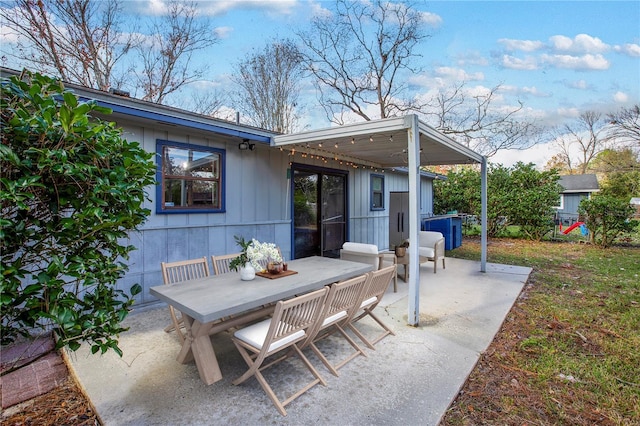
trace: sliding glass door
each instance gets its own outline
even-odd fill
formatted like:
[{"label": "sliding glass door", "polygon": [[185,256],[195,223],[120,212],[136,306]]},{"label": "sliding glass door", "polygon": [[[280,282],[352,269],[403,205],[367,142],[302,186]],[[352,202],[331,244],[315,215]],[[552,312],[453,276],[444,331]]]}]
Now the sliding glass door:
[{"label": "sliding glass door", "polygon": [[316,255],[330,257],[338,257],[340,249],[346,238],[347,232],[347,172],[301,165],[293,165],[292,169],[293,177],[293,258],[301,258]]}]

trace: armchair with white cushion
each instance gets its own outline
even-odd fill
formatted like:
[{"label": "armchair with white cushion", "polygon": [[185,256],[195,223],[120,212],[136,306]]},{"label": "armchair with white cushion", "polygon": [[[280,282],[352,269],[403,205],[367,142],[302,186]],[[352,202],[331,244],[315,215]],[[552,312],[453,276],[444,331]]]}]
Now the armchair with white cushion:
[{"label": "armchair with white cushion", "polygon": [[434,273],[436,273],[438,260],[442,258],[442,266],[445,270],[445,238],[441,232],[431,231],[419,231],[419,243],[418,252],[420,257],[434,262]]},{"label": "armchair with white cushion", "polygon": [[[394,253],[390,252],[379,252],[377,245],[372,244],[349,242],[345,242],[340,251],[340,259],[364,263],[372,265],[375,271],[392,264],[397,264],[397,259]],[[397,274],[394,274],[393,278],[394,282],[394,292],[397,292]]]}]

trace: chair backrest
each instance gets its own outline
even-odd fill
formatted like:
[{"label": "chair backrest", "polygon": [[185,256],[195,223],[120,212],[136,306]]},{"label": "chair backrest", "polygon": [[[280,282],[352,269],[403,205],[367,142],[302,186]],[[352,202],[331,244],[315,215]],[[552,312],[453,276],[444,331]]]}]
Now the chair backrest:
[{"label": "chair backrest", "polygon": [[433,231],[419,231],[419,247],[427,247],[434,248],[437,241],[443,238],[443,234],[441,232]]},{"label": "chair backrest", "polygon": [[240,255],[240,253],[233,253],[235,254],[219,255],[220,256],[212,255],[211,258],[212,262],[214,271],[214,275],[218,275],[233,272],[230,266],[231,261]]},{"label": "chair backrest", "polygon": [[360,304],[370,299],[376,298],[376,300],[366,304],[375,306],[380,302],[388,287],[390,282],[396,271],[397,265],[394,264],[376,271],[369,272],[370,277],[369,280],[369,285],[365,287]]},{"label": "chair backrest", "polygon": [[349,242],[345,242],[340,251],[340,259],[373,265],[374,269],[378,269],[380,265],[380,258],[378,249],[376,245],[370,244]]},{"label": "chair backrest", "polygon": [[190,260],[174,262],[161,262],[161,267],[164,283],[164,284],[168,284],[206,277],[210,275],[207,257],[198,258]]},{"label": "chair backrest", "polygon": [[277,302],[270,325],[268,332],[262,347],[261,354],[265,355],[291,343],[298,341],[307,336],[306,329],[313,328],[319,320],[329,288],[325,287],[324,288],[283,301]]},{"label": "chair backrest", "polygon": [[327,295],[323,309],[315,328],[309,332],[308,341],[312,341],[321,330],[331,325],[345,320],[352,315],[354,311],[358,309],[364,287],[368,284],[370,274],[365,274],[337,283],[332,284]]}]

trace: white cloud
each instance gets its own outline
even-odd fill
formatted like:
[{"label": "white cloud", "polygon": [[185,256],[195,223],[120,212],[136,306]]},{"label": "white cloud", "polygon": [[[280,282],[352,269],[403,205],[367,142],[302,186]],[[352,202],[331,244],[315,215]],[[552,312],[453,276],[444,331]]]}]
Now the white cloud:
[{"label": "white cloud", "polygon": [[537,62],[535,58],[530,56],[521,59],[510,55],[503,55],[501,63],[503,67],[510,69],[523,70],[534,70],[538,68]]},{"label": "white cloud", "polygon": [[576,118],[580,115],[581,111],[577,108],[573,107],[575,108],[558,108],[556,112],[556,115],[560,117],[569,118]]},{"label": "white cloud", "polygon": [[[245,10],[252,9],[265,11],[271,14],[279,15],[292,13],[294,8],[299,4],[298,0],[280,0],[276,1],[270,0],[220,0],[208,1],[197,1],[196,7],[198,15],[203,16],[219,16],[233,10],[243,9]],[[166,15],[168,8],[168,0],[145,0],[143,1],[135,1],[129,2],[138,13],[146,15],[159,16]]]},{"label": "white cloud", "polygon": [[626,93],[619,91],[613,95],[613,97],[614,101],[618,103],[625,103],[628,101],[629,97]]},{"label": "white cloud", "polygon": [[437,67],[434,73],[436,77],[440,77],[446,80],[455,81],[480,81],[484,80],[484,74],[480,72],[473,73],[471,74],[464,70],[459,68],[447,67]]},{"label": "white cloud", "polygon": [[221,39],[225,39],[230,37],[230,35],[234,30],[232,27],[224,26],[220,27],[216,27],[213,31],[216,36]]},{"label": "white cloud", "polygon": [[490,158],[489,162],[496,164],[501,164],[506,167],[511,167],[520,161],[526,164],[533,163],[541,169],[551,158],[556,153],[557,149],[550,143],[541,143],[525,150],[499,150],[495,155]]},{"label": "white cloud", "polygon": [[547,64],[559,68],[579,70],[604,70],[609,69],[610,62],[600,54],[593,55],[591,54],[587,54],[582,56],[564,55],[552,55],[546,54],[541,56],[541,60]]},{"label": "white cloud", "polygon": [[550,97],[551,95],[541,90],[534,86],[527,86],[519,87],[511,85],[506,85],[502,84],[500,88],[500,91],[509,93],[517,95],[524,95],[538,97]]},{"label": "white cloud", "polygon": [[573,53],[582,53],[589,54],[607,52],[611,47],[598,38],[590,36],[586,34],[578,34],[572,39],[562,35],[558,35],[550,37],[551,47],[557,51]]},{"label": "white cloud", "polygon": [[423,22],[433,27],[439,27],[441,24],[443,20],[442,19],[439,15],[429,12],[421,12],[421,17]]},{"label": "white cloud", "polygon": [[580,80],[562,83],[567,87],[575,89],[583,90],[587,90],[591,87],[587,82],[587,81],[583,79],[580,79]]},{"label": "white cloud", "polygon": [[640,45],[628,43],[621,46],[619,45],[614,46],[614,50],[617,52],[625,54],[632,57],[640,57]]},{"label": "white cloud", "polygon": [[540,41],[530,40],[520,40],[502,38],[498,40],[499,43],[504,45],[507,51],[521,51],[530,52],[538,50],[544,47],[544,43]]}]

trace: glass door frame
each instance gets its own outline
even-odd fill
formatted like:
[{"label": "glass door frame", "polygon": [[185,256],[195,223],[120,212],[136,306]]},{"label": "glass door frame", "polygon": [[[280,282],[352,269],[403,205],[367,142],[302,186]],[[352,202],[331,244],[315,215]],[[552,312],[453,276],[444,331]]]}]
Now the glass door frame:
[{"label": "glass door frame", "polygon": [[[348,185],[349,172],[345,170],[328,168],[300,163],[292,163],[290,169],[290,192],[291,196],[289,210],[290,208],[291,226],[291,258],[296,259],[295,232],[295,214],[294,210],[295,186],[295,171],[301,171],[313,173],[320,175],[318,181],[322,182],[322,175],[338,175],[344,177],[344,234],[345,240],[348,239],[349,231],[349,183]],[[318,221],[318,229],[320,240],[320,255],[324,254],[324,230],[322,226],[322,219],[321,214],[318,214],[317,223]],[[318,187],[318,196],[320,197],[322,191]],[[319,207],[321,204],[321,200],[317,200]]]}]

